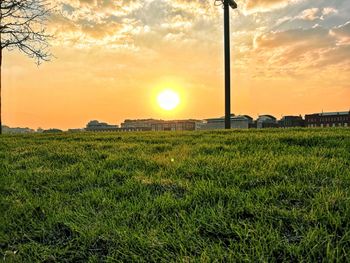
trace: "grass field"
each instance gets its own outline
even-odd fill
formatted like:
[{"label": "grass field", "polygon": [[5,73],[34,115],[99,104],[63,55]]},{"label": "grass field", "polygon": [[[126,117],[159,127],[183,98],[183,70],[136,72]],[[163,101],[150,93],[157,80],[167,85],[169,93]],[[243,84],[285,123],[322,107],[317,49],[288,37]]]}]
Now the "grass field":
[{"label": "grass field", "polygon": [[122,261],[151,262],[301,262],[346,262],[350,257],[350,129],[277,130],[195,132],[70,134],[6,136],[0,136],[0,248],[4,262],[118,262]]}]

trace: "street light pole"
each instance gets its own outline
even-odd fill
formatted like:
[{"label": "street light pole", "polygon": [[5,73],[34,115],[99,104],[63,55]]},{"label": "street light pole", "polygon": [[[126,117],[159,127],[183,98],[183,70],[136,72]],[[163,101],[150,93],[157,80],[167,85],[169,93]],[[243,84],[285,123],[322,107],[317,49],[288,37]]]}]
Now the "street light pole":
[{"label": "street light pole", "polygon": [[229,0],[224,0],[223,4],[224,4],[224,42],[225,58],[225,129],[231,129],[231,67],[230,62],[231,58],[230,53],[230,26],[229,5]]}]

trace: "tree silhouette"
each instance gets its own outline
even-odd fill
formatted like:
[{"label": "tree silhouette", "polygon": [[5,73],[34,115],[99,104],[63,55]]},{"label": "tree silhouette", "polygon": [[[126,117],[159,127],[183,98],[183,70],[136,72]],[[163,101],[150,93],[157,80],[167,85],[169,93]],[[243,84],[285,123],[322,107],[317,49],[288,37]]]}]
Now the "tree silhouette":
[{"label": "tree silhouette", "polygon": [[2,60],[3,50],[6,49],[9,51],[17,50],[34,59],[38,65],[43,61],[49,61],[52,55],[49,50],[49,45],[48,41],[52,36],[46,32],[46,23],[51,12],[50,3],[46,0],[0,0],[0,134],[2,133],[1,92],[1,80]]}]

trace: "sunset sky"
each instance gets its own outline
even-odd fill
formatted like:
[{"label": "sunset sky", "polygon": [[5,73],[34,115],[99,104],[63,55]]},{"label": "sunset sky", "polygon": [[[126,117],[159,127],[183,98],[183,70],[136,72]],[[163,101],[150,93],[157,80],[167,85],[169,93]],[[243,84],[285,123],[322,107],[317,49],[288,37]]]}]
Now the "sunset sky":
[{"label": "sunset sky", "polygon": [[[5,51],[3,65],[3,121],[5,125],[38,128],[73,128],[84,127],[89,120],[95,119],[116,125],[128,118],[154,118],[175,119],[220,117],[224,114],[223,51],[223,9],[214,5],[214,0],[55,0],[58,12],[51,17],[47,30],[56,36],[51,42],[54,59],[37,67],[32,60],[19,53]],[[231,12],[232,78],[232,111],[236,114],[247,114],[255,117],[259,114],[272,114],[279,118],[283,115],[346,110],[350,110],[350,0],[248,0],[238,1],[239,9]],[[156,103],[157,93],[169,88],[177,91],[182,99],[177,110],[167,112],[159,108]]]}]

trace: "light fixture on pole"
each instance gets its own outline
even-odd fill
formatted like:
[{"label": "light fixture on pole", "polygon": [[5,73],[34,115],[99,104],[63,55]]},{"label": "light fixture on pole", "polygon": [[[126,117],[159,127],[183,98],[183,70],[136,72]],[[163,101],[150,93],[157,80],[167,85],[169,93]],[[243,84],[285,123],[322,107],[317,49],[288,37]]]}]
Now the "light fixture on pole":
[{"label": "light fixture on pole", "polygon": [[229,8],[235,9],[238,7],[236,2],[233,0],[215,0],[215,5],[223,5],[224,9],[224,38],[225,60],[225,129],[230,129],[231,127],[231,71],[230,58],[231,60],[230,53],[230,23]]}]

